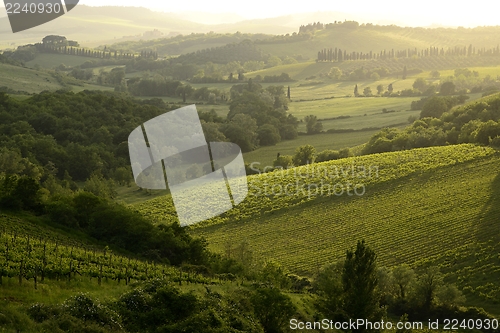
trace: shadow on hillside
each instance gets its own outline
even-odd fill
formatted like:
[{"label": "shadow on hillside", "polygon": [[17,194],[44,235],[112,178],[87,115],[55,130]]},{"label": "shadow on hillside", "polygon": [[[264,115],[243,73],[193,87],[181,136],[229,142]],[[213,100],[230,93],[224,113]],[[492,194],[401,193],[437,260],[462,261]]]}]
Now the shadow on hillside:
[{"label": "shadow on hillside", "polygon": [[490,197],[488,201],[484,206],[478,220],[478,227],[475,236],[478,242],[487,242],[489,241],[500,242],[500,173],[495,177],[490,186]]}]

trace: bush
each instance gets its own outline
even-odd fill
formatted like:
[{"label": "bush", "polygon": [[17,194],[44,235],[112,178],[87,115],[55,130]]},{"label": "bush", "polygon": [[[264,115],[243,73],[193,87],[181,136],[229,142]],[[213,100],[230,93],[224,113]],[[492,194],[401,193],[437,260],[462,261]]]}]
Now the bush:
[{"label": "bush", "polygon": [[333,150],[324,150],[318,154],[316,158],[316,162],[321,162],[339,159],[340,157],[339,151]]},{"label": "bush", "polygon": [[288,155],[280,155],[277,159],[273,161],[273,167],[276,168],[280,168],[287,169],[293,167],[293,160],[292,156]]},{"label": "bush", "polygon": [[52,306],[38,303],[34,303],[27,311],[28,315],[35,321],[39,323],[40,323],[47,320],[58,317],[61,313],[61,309],[56,306]]},{"label": "bush", "polygon": [[294,156],[293,157],[293,164],[297,166],[309,164],[314,162],[316,155],[316,149],[311,145],[304,145],[297,148]]}]

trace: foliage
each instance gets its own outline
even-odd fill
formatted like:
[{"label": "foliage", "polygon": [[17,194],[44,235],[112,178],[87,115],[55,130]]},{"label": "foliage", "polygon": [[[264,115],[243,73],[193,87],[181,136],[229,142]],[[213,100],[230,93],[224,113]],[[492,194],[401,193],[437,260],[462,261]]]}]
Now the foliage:
[{"label": "foliage", "polygon": [[420,117],[421,118],[429,117],[440,118],[443,113],[447,111],[448,111],[448,107],[444,100],[438,97],[432,97],[426,101],[422,107],[422,111]]},{"label": "foliage", "polygon": [[[23,101],[18,101],[7,97],[6,102],[0,105],[0,114],[9,114],[0,125],[0,147],[16,147],[11,154],[19,154],[20,159],[14,158],[10,166],[5,166],[7,172],[22,174],[35,167],[43,171],[45,166],[51,164],[57,178],[62,179],[66,171],[75,181],[85,181],[94,173],[100,173],[106,180],[113,176],[117,168],[130,166],[126,141],[130,132],[142,123],[175,107],[162,104],[153,106],[145,102],[140,102],[114,94],[108,93],[85,91],[77,94],[59,91],[40,94]],[[44,170],[42,177],[48,176]]]},{"label": "foliage", "polygon": [[313,115],[309,115],[304,118],[305,124],[306,122],[307,134],[316,134],[321,132],[323,127],[321,121],[318,121],[317,116]]},{"label": "foliage", "polygon": [[315,161],[316,155],[316,150],[313,146],[309,145],[304,145],[297,148],[295,153],[293,157],[293,161],[294,165],[298,166],[302,165],[311,164]]},{"label": "foliage", "polygon": [[293,157],[289,155],[279,155],[276,160],[273,161],[273,167],[276,168],[280,168],[287,169],[293,167]]},{"label": "foliage", "polygon": [[296,309],[289,297],[281,293],[278,288],[258,288],[256,291],[251,300],[254,308],[255,315],[263,326],[264,332],[273,333],[286,332],[290,318],[294,314]]},{"label": "foliage", "polygon": [[356,250],[348,250],[342,271],[343,309],[346,316],[351,319],[364,318],[371,321],[380,320],[383,314],[379,308],[376,292],[378,281],[376,273],[376,255],[373,250],[366,246],[364,241],[358,241]]}]

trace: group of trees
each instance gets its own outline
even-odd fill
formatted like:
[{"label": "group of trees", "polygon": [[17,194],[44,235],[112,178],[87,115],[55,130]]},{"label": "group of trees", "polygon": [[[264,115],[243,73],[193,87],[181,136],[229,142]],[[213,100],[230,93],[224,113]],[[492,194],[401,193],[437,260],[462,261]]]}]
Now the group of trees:
[{"label": "group of trees", "polygon": [[369,80],[378,81],[380,78],[392,76],[397,76],[401,75],[402,79],[406,79],[407,75],[412,74],[420,73],[422,71],[419,69],[408,69],[405,65],[402,71],[392,72],[388,69],[384,67],[380,67],[368,69],[363,66],[355,69],[347,70],[342,70],[338,67],[333,67],[326,73],[322,73],[321,76],[325,76],[333,80],[355,81],[360,80]]},{"label": "group of trees", "polygon": [[184,54],[172,59],[172,63],[183,63],[204,64],[208,62],[223,64],[235,61],[263,61],[265,58],[262,52],[256,48],[253,42],[249,40],[246,40],[241,42],[228,44],[224,46],[209,48],[190,53]]},{"label": "group of trees", "polygon": [[293,116],[286,113],[288,100],[285,94],[284,86],[270,86],[265,89],[259,84],[249,80],[248,83],[234,85],[230,91],[231,95],[230,110],[227,116],[227,122],[220,125],[219,129],[230,141],[238,144],[243,151],[250,151],[254,149],[259,145],[273,145],[282,140],[287,140],[296,138],[298,134],[297,132],[298,120]]},{"label": "group of trees", "polygon": [[455,105],[466,100],[466,96],[436,96],[426,99],[423,104],[419,119],[414,121],[412,125],[403,130],[393,129],[385,129],[374,135],[365,146],[363,153],[368,154],[407,149],[459,143],[475,143],[498,146],[500,142],[500,97],[496,95],[487,100],[478,101],[461,107],[451,108]]},{"label": "group of trees", "polygon": [[[378,266],[376,253],[363,241],[359,241],[355,247],[347,250],[344,261],[325,265],[315,276],[313,282],[286,272],[279,264],[269,261],[260,266],[225,275],[241,279],[240,283],[229,292],[221,292],[210,286],[205,286],[204,292],[194,293],[181,291],[172,281],[153,279],[136,286],[112,300],[102,301],[88,294],[80,293],[67,299],[63,304],[34,304],[26,311],[30,319],[47,327],[60,327],[64,330],[76,331],[84,325],[89,332],[135,332],[139,330],[145,332],[166,331],[170,332],[199,331],[202,326],[204,332],[226,332],[239,331],[261,333],[274,333],[287,332],[293,328],[291,319],[311,321],[327,318],[335,322],[356,322],[359,318],[372,322],[391,321],[388,316],[400,316],[400,322],[423,320],[439,318],[443,319],[452,316],[456,319],[492,319],[481,309],[460,307],[466,300],[456,285],[444,283],[444,276],[436,266],[424,267],[417,272],[404,263],[391,269]],[[310,293],[312,301],[311,307],[316,313],[314,318],[300,311],[287,293],[291,291]],[[242,261],[228,251],[224,256],[227,265],[243,265]],[[375,332],[379,330],[359,326],[357,332]]]},{"label": "group of trees", "polygon": [[[429,266],[417,273],[405,263],[390,269],[377,266],[375,253],[361,240],[355,250],[347,250],[345,261],[325,266],[318,274],[314,281],[313,287],[318,295],[317,304],[318,308],[330,318],[336,321],[347,321],[362,318],[372,322],[379,321],[389,312],[394,315],[401,316],[404,322],[409,318],[422,320],[432,318],[436,318],[459,313],[458,307],[464,304],[465,298],[455,285],[444,283],[444,276],[437,266]],[[466,317],[466,312],[462,312],[459,316]]]},{"label": "group of trees", "polygon": [[[63,45],[56,43],[35,43],[34,46],[39,53],[54,53],[71,55],[107,59],[132,59],[138,57],[138,56],[132,53],[126,53],[116,50],[112,51],[108,50],[103,50],[87,49],[78,47],[78,43],[74,44]],[[146,53],[142,53],[141,56],[145,58],[149,58],[150,57],[156,59],[154,54]]]},{"label": "group of trees", "polygon": [[461,47],[450,47],[445,50],[444,47],[431,47],[424,49],[410,48],[403,50],[383,50],[379,52],[370,51],[364,52],[355,52],[357,51],[348,52],[339,48],[325,48],[319,51],[318,50],[317,62],[336,62],[361,60],[382,59],[416,58],[427,57],[463,56],[465,57],[482,56],[500,56],[500,46],[489,48],[479,48],[477,49],[471,45],[467,46]]},{"label": "group of trees", "polygon": [[41,93],[21,102],[4,94],[0,94],[0,148],[7,149],[12,156],[10,164],[2,164],[0,172],[18,173],[33,176],[43,182],[50,174],[60,180],[66,177],[78,181],[86,181],[94,173],[98,172],[107,179],[116,177],[117,170],[124,168],[130,171],[127,141],[129,133],[143,122],[178,106],[172,105],[168,106],[160,101],[135,101],[130,98],[123,98],[115,94],[85,91],[77,94],[70,92],[57,91]]},{"label": "group of trees", "polygon": [[311,145],[303,145],[296,148],[294,155],[284,155],[278,154],[277,158],[273,162],[273,167],[277,169],[288,169],[297,166],[311,164],[315,162],[321,162],[340,159],[343,158],[351,157],[352,153],[349,148],[345,148],[340,150],[332,150],[328,149],[317,153],[316,149]]},{"label": "group of trees", "polygon": [[216,33],[211,31],[207,33],[192,33],[187,35],[179,34],[175,36],[169,36],[164,38],[154,39],[142,39],[138,41],[125,41],[112,44],[107,48],[122,50],[127,50],[127,52],[138,53],[143,50],[155,50],[160,54],[164,56],[171,55],[177,55],[186,53],[186,49],[206,43],[222,45],[241,42],[247,39],[249,40],[264,39],[272,37],[264,34],[243,33],[239,32],[233,33]]}]

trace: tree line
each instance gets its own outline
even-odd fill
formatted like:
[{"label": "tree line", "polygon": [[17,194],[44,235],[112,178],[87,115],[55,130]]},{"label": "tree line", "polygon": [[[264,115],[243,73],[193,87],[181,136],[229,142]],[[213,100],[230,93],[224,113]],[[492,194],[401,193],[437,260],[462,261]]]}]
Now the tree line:
[{"label": "tree line", "polygon": [[354,61],[360,60],[383,59],[417,58],[434,57],[439,57],[460,56],[464,57],[485,56],[500,56],[500,46],[489,48],[476,48],[471,43],[468,47],[464,46],[465,47],[448,47],[445,51],[445,47],[431,47],[424,49],[420,49],[416,48],[412,49],[396,50],[392,49],[388,50],[385,49],[379,52],[372,51],[360,52],[343,50],[339,48],[325,48],[319,51],[317,57],[317,62],[331,62]]}]

